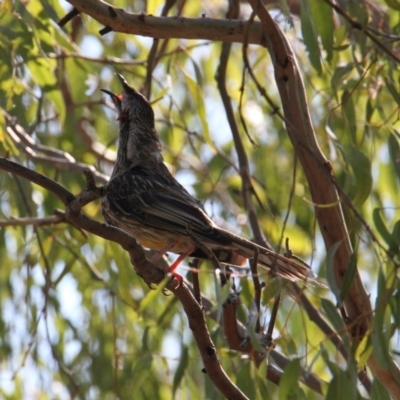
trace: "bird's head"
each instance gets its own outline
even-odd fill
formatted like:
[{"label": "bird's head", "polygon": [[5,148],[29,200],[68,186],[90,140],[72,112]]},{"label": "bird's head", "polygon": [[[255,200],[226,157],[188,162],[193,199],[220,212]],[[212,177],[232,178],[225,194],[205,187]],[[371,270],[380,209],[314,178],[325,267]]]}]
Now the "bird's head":
[{"label": "bird's head", "polygon": [[100,89],[105,93],[110,96],[118,113],[118,119],[122,125],[123,124],[128,121],[135,124],[139,123],[149,128],[154,128],[154,112],[149,102],[144,96],[129,85],[124,77],[120,74],[116,73],[116,75],[119,79],[123,90],[121,94],[117,95],[110,91],[105,89]]},{"label": "bird's head", "polygon": [[134,166],[146,163],[151,163],[155,161],[162,162],[162,157],[161,153],[162,147],[160,139],[155,127],[153,110],[147,99],[128,84],[124,77],[120,74],[116,74],[120,81],[123,89],[122,93],[117,95],[108,90],[102,89],[103,92],[110,96],[118,113],[118,119],[120,124],[119,135],[119,142],[117,160],[115,170],[113,174]]}]

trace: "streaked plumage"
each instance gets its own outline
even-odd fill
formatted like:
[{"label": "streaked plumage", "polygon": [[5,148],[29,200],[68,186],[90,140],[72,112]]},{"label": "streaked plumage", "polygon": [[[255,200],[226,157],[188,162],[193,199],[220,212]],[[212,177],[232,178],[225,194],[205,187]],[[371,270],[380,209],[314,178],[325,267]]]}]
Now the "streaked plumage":
[{"label": "streaked plumage", "polygon": [[[310,279],[310,269],[291,260],[266,249],[216,226],[206,213],[201,203],[187,192],[173,177],[165,165],[161,154],[162,146],[154,125],[154,113],[147,99],[128,85],[122,76],[118,75],[123,87],[123,93],[118,96],[106,90],[103,91],[110,95],[119,114],[118,118],[120,125],[117,160],[109,183],[112,187],[113,191],[102,199],[102,208],[104,217],[107,222],[128,232],[145,247],[165,252],[170,251],[186,257],[209,258],[202,249],[194,245],[191,237],[196,237],[215,254],[220,262],[237,266],[244,266],[248,259],[253,258],[257,248],[258,251],[258,264],[272,271],[274,275],[296,281]],[[172,270],[178,265],[173,265]]]}]

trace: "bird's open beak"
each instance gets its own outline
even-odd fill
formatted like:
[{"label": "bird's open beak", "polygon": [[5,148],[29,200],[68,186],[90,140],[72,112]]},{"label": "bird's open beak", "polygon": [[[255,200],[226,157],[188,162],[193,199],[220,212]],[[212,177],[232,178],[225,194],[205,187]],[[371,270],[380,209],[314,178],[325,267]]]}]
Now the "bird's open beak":
[{"label": "bird's open beak", "polygon": [[121,105],[123,95],[131,92],[135,92],[136,93],[134,89],[130,87],[125,78],[120,74],[117,73],[115,74],[119,79],[123,88],[123,93],[119,95],[117,95],[114,93],[108,90],[104,89],[99,89],[103,92],[110,96],[119,114],[121,114],[122,110],[122,103]]},{"label": "bird's open beak", "polygon": [[114,93],[108,90],[104,89],[99,89],[103,92],[110,96],[119,115],[121,114],[122,104],[121,105],[122,95],[117,95]]},{"label": "bird's open beak", "polygon": [[110,96],[113,102],[115,103],[119,101],[120,102],[119,96],[110,91],[106,89],[99,89],[103,92]]}]

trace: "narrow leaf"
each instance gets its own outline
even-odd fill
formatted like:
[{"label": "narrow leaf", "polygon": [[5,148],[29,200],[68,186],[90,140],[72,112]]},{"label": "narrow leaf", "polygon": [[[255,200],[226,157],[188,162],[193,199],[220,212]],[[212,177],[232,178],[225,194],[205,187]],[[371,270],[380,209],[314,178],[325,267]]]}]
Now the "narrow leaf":
[{"label": "narrow leaf", "polygon": [[390,246],[389,251],[393,254],[399,254],[400,244],[400,220],[398,220],[395,224],[394,228],[393,229],[392,236],[391,234],[394,244],[394,246]]},{"label": "narrow leaf", "polygon": [[187,368],[188,364],[188,350],[187,346],[183,345],[181,351],[181,353],[179,363],[174,375],[173,380],[173,397],[175,397],[176,391],[179,387],[181,381]]},{"label": "narrow leaf", "polygon": [[296,358],[289,363],[285,368],[284,372],[281,378],[279,388],[279,400],[288,400],[292,398],[297,398],[296,394],[298,386],[298,381],[300,377],[302,371],[300,361],[300,359]]},{"label": "narrow leaf", "polygon": [[206,109],[203,96],[203,93],[201,89],[197,84],[188,74],[185,75],[188,88],[194,103],[195,108],[201,124],[203,130],[203,134],[207,144],[209,144],[211,148],[215,147],[210,135],[208,124],[206,116]]},{"label": "narrow leaf", "polygon": [[335,29],[334,28],[332,7],[327,4],[326,2],[318,0],[309,0],[309,4],[315,27],[318,34],[320,36],[323,47],[327,54],[327,60],[329,63],[332,59],[333,52],[334,34]]},{"label": "narrow leaf", "polygon": [[337,284],[336,279],[334,272],[334,260],[335,254],[337,250],[341,244],[339,241],[338,243],[336,243],[328,250],[326,264],[326,276],[328,284],[334,295],[338,305],[340,302],[340,290]]},{"label": "narrow leaf", "polygon": [[390,396],[385,387],[378,379],[374,379],[372,386],[371,395],[371,399],[378,400],[390,400]]},{"label": "narrow leaf", "polygon": [[337,331],[341,331],[345,328],[343,320],[337,309],[330,300],[325,299],[321,297],[321,304],[329,320]]},{"label": "narrow leaf", "polygon": [[388,142],[388,146],[390,157],[391,160],[396,174],[398,179],[400,180],[400,148],[399,139],[400,135],[395,130],[395,134],[390,134]]},{"label": "narrow leaf", "polygon": [[354,279],[357,269],[357,257],[355,253],[353,253],[350,257],[347,270],[344,278],[341,290],[340,297],[341,303],[344,301],[349,291]]},{"label": "narrow leaf", "polygon": [[360,206],[364,203],[371,193],[373,182],[371,170],[371,163],[369,159],[362,151],[355,147],[354,146],[348,159],[355,176],[356,180],[356,192],[353,201],[356,206]]},{"label": "narrow leaf", "polygon": [[301,28],[305,46],[309,56],[310,61],[315,70],[320,74],[322,70],[321,63],[321,56],[316,32],[311,18],[308,0],[303,0],[301,8]]},{"label": "narrow leaf", "polygon": [[400,104],[400,95],[397,88],[395,86],[389,78],[386,78],[385,81],[385,86],[388,90],[397,104]]},{"label": "narrow leaf", "polygon": [[349,91],[345,90],[342,95],[341,99],[341,103],[342,113],[345,123],[347,129],[350,135],[352,143],[355,144],[356,142],[356,124],[355,109],[352,95]]},{"label": "narrow leaf", "polygon": [[375,208],[372,213],[375,226],[377,230],[382,237],[384,241],[385,241],[389,248],[395,248],[397,244],[395,240],[393,240],[393,237],[388,230],[380,214],[382,210],[381,208]]}]

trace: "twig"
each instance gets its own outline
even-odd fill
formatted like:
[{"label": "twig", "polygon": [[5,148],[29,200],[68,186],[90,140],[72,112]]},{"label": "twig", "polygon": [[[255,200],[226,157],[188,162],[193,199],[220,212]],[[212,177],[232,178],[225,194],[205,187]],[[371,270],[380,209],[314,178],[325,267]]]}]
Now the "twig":
[{"label": "twig", "polygon": [[192,269],[191,272],[192,281],[193,287],[193,294],[196,300],[202,308],[202,297],[200,288],[199,275],[198,271],[199,269],[201,259],[194,259],[193,261],[189,263],[189,267]]},{"label": "twig", "polygon": [[252,274],[251,273],[255,292],[254,299],[257,311],[257,318],[255,326],[255,332],[259,334],[261,329],[260,322],[261,299],[261,294],[263,286],[261,285],[258,274],[257,268],[258,262],[259,251],[256,247],[254,250],[254,256],[252,260],[250,260],[250,266]]},{"label": "twig", "polygon": [[60,210],[54,215],[40,218],[36,217],[16,218],[11,217],[11,220],[0,220],[0,227],[19,226],[34,226],[38,227],[41,226],[52,225],[67,222],[64,212]]},{"label": "twig", "polygon": [[129,65],[127,66],[136,65],[142,65],[146,63],[146,60],[132,60],[119,58],[110,56],[98,57],[94,57],[83,54],[77,52],[59,53],[55,53],[52,52],[48,53],[42,53],[34,55],[28,57],[22,61],[17,61],[12,65],[16,68],[25,65],[27,61],[41,59],[51,59],[62,60],[70,58],[79,59],[90,62],[109,65],[113,64],[120,65]]},{"label": "twig", "polygon": [[62,27],[64,26],[70,21],[78,15],[79,15],[79,11],[75,8],[74,8],[64,16],[58,23],[59,26]]},{"label": "twig", "polygon": [[266,334],[267,340],[271,341],[272,343],[272,336],[273,330],[275,326],[276,319],[280,303],[281,297],[281,290],[279,290],[274,299],[274,303],[272,308],[271,315]]}]

